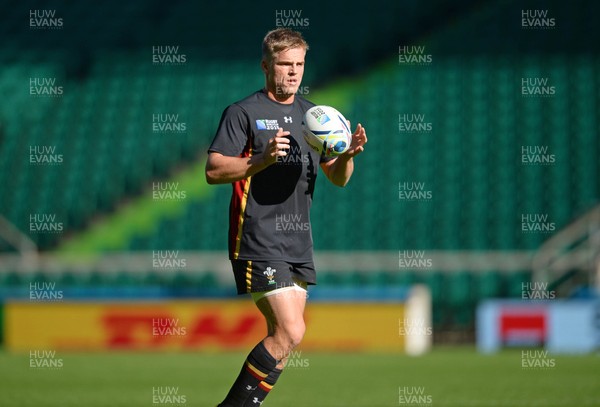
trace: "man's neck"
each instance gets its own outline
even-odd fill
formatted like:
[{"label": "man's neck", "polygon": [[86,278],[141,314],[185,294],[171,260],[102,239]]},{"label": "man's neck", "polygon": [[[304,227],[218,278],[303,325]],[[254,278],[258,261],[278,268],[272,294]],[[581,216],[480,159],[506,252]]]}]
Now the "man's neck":
[{"label": "man's neck", "polygon": [[292,104],[294,101],[294,94],[288,95],[278,95],[277,92],[273,92],[273,91],[267,88],[264,88],[263,90],[269,99],[270,99],[279,103],[284,104]]}]

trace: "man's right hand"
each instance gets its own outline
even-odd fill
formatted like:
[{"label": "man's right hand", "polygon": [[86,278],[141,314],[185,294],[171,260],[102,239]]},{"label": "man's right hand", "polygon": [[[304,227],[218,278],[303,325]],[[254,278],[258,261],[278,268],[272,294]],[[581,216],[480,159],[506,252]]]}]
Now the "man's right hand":
[{"label": "man's right hand", "polygon": [[283,157],[287,155],[290,148],[289,132],[279,128],[277,133],[274,138],[270,139],[263,153],[247,157],[238,157],[226,156],[217,152],[211,152],[208,157],[205,170],[206,179],[208,184],[222,184],[235,182],[252,176],[258,172],[275,163],[279,157]]},{"label": "man's right hand", "polygon": [[264,164],[268,166],[275,163],[278,159],[278,157],[283,157],[287,155],[290,148],[290,140],[286,137],[290,135],[290,131],[285,131],[281,128],[279,128],[277,133],[274,138],[270,139],[263,153],[263,160]]}]

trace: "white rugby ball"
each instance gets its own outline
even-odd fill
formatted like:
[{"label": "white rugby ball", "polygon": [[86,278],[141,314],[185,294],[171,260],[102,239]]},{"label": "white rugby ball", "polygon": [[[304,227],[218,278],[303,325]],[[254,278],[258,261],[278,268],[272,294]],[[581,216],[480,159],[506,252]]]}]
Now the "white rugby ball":
[{"label": "white rugby ball", "polygon": [[304,139],[315,151],[328,157],[333,157],[345,153],[351,144],[352,134],[345,118],[339,111],[332,107],[323,105],[317,105],[306,111],[302,124],[303,128]]}]

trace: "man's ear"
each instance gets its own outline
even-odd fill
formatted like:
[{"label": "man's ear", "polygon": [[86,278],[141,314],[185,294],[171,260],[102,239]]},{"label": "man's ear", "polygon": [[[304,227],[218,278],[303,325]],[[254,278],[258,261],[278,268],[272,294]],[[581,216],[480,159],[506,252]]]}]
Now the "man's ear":
[{"label": "man's ear", "polygon": [[266,74],[268,73],[268,65],[266,60],[264,59],[262,59],[261,62],[261,68],[265,75]]}]

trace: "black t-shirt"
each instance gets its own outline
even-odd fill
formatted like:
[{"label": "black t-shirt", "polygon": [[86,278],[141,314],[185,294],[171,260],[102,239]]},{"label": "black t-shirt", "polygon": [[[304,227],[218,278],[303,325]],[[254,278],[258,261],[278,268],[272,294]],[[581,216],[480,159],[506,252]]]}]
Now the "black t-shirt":
[{"label": "black t-shirt", "polygon": [[246,98],[227,107],[222,116],[218,130],[208,151],[234,157],[247,157],[263,153],[269,139],[275,136],[279,127],[290,132],[290,149],[287,156],[278,158],[277,162],[252,176],[234,183],[229,216],[229,259],[252,260],[281,260],[291,262],[303,262],[312,261],[313,247],[309,213],[319,164],[329,160],[311,149],[303,137],[301,124],[305,112],[314,104],[296,95],[292,104],[282,104],[272,100],[262,91],[257,91]]}]

